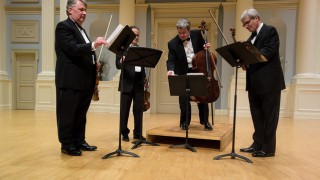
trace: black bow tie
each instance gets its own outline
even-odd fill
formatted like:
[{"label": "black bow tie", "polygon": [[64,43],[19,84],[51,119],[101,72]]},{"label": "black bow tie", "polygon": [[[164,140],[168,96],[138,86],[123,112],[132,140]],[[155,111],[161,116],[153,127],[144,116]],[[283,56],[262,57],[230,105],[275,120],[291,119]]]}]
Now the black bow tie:
[{"label": "black bow tie", "polygon": [[190,37],[186,38],[188,39],[182,40],[180,41],[183,43],[186,41],[190,41]]},{"label": "black bow tie", "polygon": [[257,32],[255,31],[251,33],[253,34],[251,36],[253,39],[256,35],[257,37]]}]

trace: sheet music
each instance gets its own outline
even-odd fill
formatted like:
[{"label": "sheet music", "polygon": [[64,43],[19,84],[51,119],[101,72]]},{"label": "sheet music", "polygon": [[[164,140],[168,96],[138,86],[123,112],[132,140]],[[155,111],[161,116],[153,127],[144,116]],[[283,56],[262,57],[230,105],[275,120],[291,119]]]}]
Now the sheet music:
[{"label": "sheet music", "polygon": [[187,75],[204,75],[204,73],[187,73]]},{"label": "sheet music", "polygon": [[250,44],[252,43],[244,42],[244,44],[247,50],[252,53],[255,57],[261,60],[261,62],[265,62],[268,61],[266,57],[261,54],[260,51],[259,51]]},{"label": "sheet music", "polygon": [[107,40],[107,42],[109,45],[110,46],[113,42],[123,29],[124,27],[126,27],[121,24],[120,23],[117,27],[112,33]]}]

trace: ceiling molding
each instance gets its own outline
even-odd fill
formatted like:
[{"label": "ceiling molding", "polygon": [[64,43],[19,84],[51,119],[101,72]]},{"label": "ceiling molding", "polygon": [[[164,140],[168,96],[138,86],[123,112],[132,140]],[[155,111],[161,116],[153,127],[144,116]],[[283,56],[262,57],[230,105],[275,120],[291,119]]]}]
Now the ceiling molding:
[{"label": "ceiling molding", "polygon": [[5,6],[5,14],[8,15],[12,14],[19,15],[37,15],[42,14],[41,9],[41,7],[39,6]]},{"label": "ceiling molding", "polygon": [[291,0],[289,1],[274,1],[270,2],[268,1],[254,2],[254,8],[259,9],[277,9],[281,8],[290,9],[297,9],[299,5],[299,0]]}]

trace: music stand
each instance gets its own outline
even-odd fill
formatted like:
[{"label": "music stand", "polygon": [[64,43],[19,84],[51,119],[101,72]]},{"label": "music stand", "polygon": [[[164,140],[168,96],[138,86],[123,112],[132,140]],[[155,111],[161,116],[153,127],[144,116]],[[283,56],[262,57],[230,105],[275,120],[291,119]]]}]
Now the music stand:
[{"label": "music stand", "polygon": [[[208,91],[207,90],[207,79],[205,75],[201,74],[194,74],[192,75],[178,75],[168,76],[170,92],[171,97],[172,96],[186,96],[186,121],[189,121],[188,113],[189,109],[188,108],[188,103],[191,95],[192,96],[207,96]],[[195,148],[192,147],[188,142],[188,122],[186,122],[186,131],[185,144],[174,145],[170,146],[170,148],[179,147],[183,147],[192,151],[192,152],[196,152]]]},{"label": "music stand", "polygon": [[[160,59],[163,52],[159,50],[150,48],[140,47],[130,47],[127,52],[125,60],[123,63],[124,66],[141,66],[141,68],[147,67],[154,68],[157,64]],[[134,144],[132,148],[130,149],[134,149],[138,147],[143,143],[148,144],[154,146],[159,146],[159,144],[147,141],[142,138],[143,117],[142,115],[140,126],[140,139],[132,142]],[[143,104],[141,104],[141,109],[143,109]]]},{"label": "music stand", "polygon": [[[109,47],[109,50],[113,52],[122,58],[124,55],[125,50],[126,50],[136,36],[133,31],[132,31],[128,25],[126,25],[119,34],[113,42]],[[132,156],[135,157],[139,157],[137,154],[130,152],[122,150],[121,145],[121,120],[119,120],[119,143],[118,148],[116,151],[109,153],[102,157],[102,159],[104,159],[108,158],[113,155],[116,154],[119,156],[123,154],[127,154]],[[123,89],[123,75],[122,77],[122,87]],[[120,95],[120,108],[121,106],[121,97]],[[123,65],[121,69],[123,73]],[[122,89],[121,91],[122,94]]]},{"label": "music stand", "polygon": [[218,160],[223,157],[230,156],[231,156],[231,159],[235,159],[235,157],[237,157],[249,163],[253,163],[251,160],[243,156],[237,154],[236,155],[234,145],[235,147],[235,138],[236,118],[237,96],[237,86],[238,72],[238,68],[242,66],[242,65],[246,65],[253,64],[261,62],[266,62],[267,60],[260,52],[258,49],[249,42],[238,42],[218,48],[216,50],[231,66],[236,68],[235,84],[234,103],[233,129],[232,144],[232,149],[231,153],[220,155],[213,158],[214,160]]},{"label": "music stand", "polygon": [[[127,24],[126,26],[124,26],[120,33],[113,39],[112,39],[110,43],[111,43],[108,48],[108,50],[114,53],[119,56],[124,54],[124,52],[129,46],[133,40],[136,36],[135,34]],[[117,32],[112,32],[115,33]]]}]

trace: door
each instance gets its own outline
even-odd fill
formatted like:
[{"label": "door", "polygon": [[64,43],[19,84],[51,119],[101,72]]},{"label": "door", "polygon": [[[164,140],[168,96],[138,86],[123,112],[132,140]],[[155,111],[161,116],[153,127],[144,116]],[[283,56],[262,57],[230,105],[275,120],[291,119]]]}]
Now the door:
[{"label": "door", "polygon": [[157,94],[156,92],[157,100],[157,113],[180,113],[178,98],[177,96],[170,96],[169,85],[168,81],[167,72],[166,62],[168,55],[168,49],[167,44],[176,34],[177,36],[177,31],[175,25],[176,22],[172,21],[170,24],[170,22],[166,23],[159,23],[158,29],[159,37],[159,41],[158,48],[164,51],[159,62],[158,61],[157,70]]},{"label": "door", "polygon": [[15,55],[15,93],[16,105],[16,109],[34,109],[35,107],[35,85],[37,70],[37,53],[35,52],[16,52]]}]

